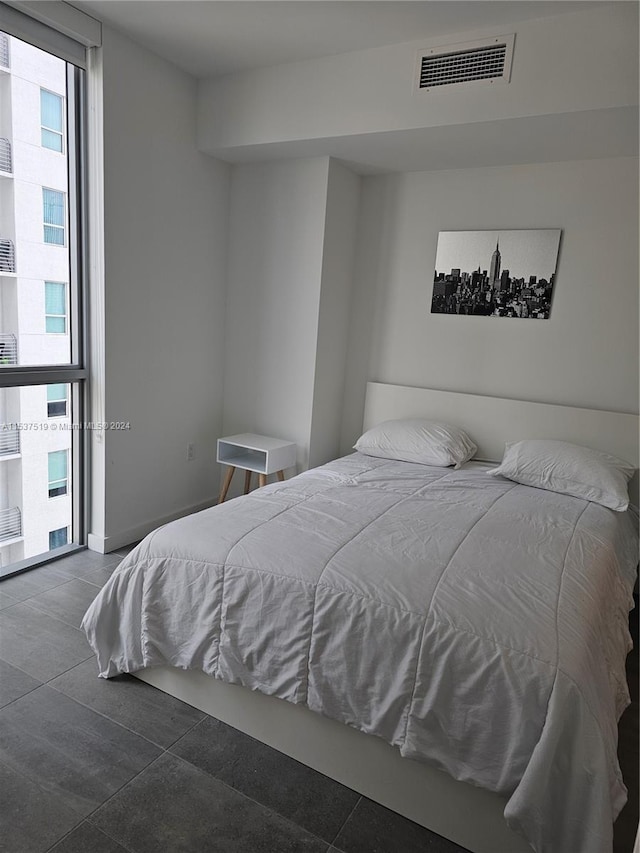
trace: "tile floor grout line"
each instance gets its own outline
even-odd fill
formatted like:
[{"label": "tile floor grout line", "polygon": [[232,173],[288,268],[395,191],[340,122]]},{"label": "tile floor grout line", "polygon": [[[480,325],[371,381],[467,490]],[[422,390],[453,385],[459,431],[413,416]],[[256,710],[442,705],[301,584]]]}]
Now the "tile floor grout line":
[{"label": "tile floor grout line", "polygon": [[[44,610],[34,605],[29,603],[29,599],[21,602],[30,608],[30,609],[50,618],[54,619],[68,626],[73,628],[79,632],[84,636],[84,633],[80,627],[62,618]],[[0,619],[1,615],[2,611],[0,611]]]},{"label": "tile floor grout line", "polygon": [[[47,616],[51,619],[56,619],[57,621],[69,626],[70,628],[74,628],[84,636],[84,631],[78,625],[74,625],[73,622],[69,622],[60,616],[54,616],[54,614],[42,609],[34,604],[29,604],[30,599],[20,602],[38,613],[40,613],[44,616]],[[9,608],[5,608],[6,611]]]},{"label": "tile floor grout line", "polygon": [[119,841],[112,836],[107,830],[102,827],[98,827],[87,820],[88,825],[100,832],[101,832],[109,839],[119,846],[128,853],[136,853],[133,847],[130,847],[129,844],[123,841]]},{"label": "tile floor grout line", "polygon": [[53,844],[46,848],[46,850],[42,853],[50,853],[55,850],[55,847],[66,839],[77,829],[86,821],[82,818],[79,823],[70,828],[65,834],[56,840]]},{"label": "tile floor grout line", "polygon": [[[88,580],[86,576],[73,576],[68,579],[69,584],[74,581],[80,581],[84,583],[88,584],[92,586],[101,586],[97,584],[92,581]],[[37,597],[48,592],[53,590],[46,590],[41,593],[39,593],[31,597]],[[59,589],[59,587],[55,587],[52,589]],[[93,571],[88,574],[93,574]]]},{"label": "tile floor grout line", "polygon": [[336,834],[330,843],[330,847],[332,848],[341,832],[343,830],[347,823],[353,815],[356,809],[362,800],[364,796],[360,794],[356,802],[346,818],[339,828]]},{"label": "tile floor grout line", "polygon": [[17,604],[23,604],[32,598],[40,594],[51,591],[57,588],[67,582],[71,578],[68,578],[59,585],[42,590],[39,590],[33,593],[31,593],[24,598],[15,599],[15,595],[11,595],[11,593],[4,593],[14,599],[14,603],[9,605],[1,609],[0,613],[15,606]]},{"label": "tile floor grout line", "polygon": [[18,670],[29,677],[34,679],[40,682],[38,686],[41,686],[48,682],[41,681],[41,679],[35,676],[28,672],[23,668],[3,658],[0,653],[0,661],[5,664],[13,668]]},{"label": "tile floor grout line", "polygon": [[[161,750],[160,753],[147,764],[138,771],[128,780],[124,783],[115,791],[103,802],[106,802],[119,791],[135,778],[148,767],[153,763],[159,759],[167,750],[163,747],[150,741],[142,735],[137,735],[147,742]],[[24,778],[25,778],[36,784],[38,788],[42,787],[39,781],[14,767],[12,764],[7,763],[7,761],[2,759],[2,756],[0,756],[0,763],[3,764],[11,769],[16,772]],[[85,820],[99,808],[105,803],[100,803],[98,806],[86,815],[82,816],[80,821]],[[132,732],[114,721],[109,718],[105,718],[111,722],[117,725],[135,735],[139,733]],[[71,701],[76,701],[57,690],[58,693]],[[72,806],[67,807],[75,813],[76,813]],[[40,685],[40,687],[48,686],[48,683]],[[77,702],[77,704],[81,705],[86,708],[89,707],[82,705],[82,703]],[[94,712],[101,716],[105,716],[98,713],[100,712]],[[0,711],[5,709],[3,707]],[[93,710],[92,708],[87,710]],[[59,842],[62,839],[58,839]],[[23,698],[22,696],[18,698]],[[39,688],[34,688],[37,689]],[[51,688],[54,689],[56,688]],[[34,691],[29,691],[32,692]],[[29,694],[24,694],[27,695]],[[17,701],[19,700],[14,700]],[[12,704],[14,703],[9,703]],[[7,707],[9,706],[4,706]]]},{"label": "tile floor grout line", "polygon": [[[9,609],[17,604],[26,604],[32,599],[44,594],[52,592],[73,581],[79,580],[90,585],[101,589],[104,584],[100,585],[81,577],[67,577],[58,584],[44,589],[35,591],[23,598],[16,599],[10,592],[3,593],[15,601],[6,607],[0,608],[0,614],[4,611]],[[0,585],[2,582],[0,579]],[[0,592],[2,591],[0,586]]]},{"label": "tile floor grout line", "polygon": [[[209,719],[228,725],[221,720],[208,714],[204,718],[196,723],[193,727],[170,746],[166,751],[190,765],[206,775],[220,782],[235,791],[242,794],[250,800],[264,807],[283,818],[293,823],[323,841],[327,840],[317,835],[303,826],[268,806],[258,800],[256,800],[223,780],[219,777],[209,771],[205,770],[182,756],[171,751],[178,743],[195,729]],[[327,853],[334,843],[339,834],[346,823],[350,818],[363,797],[355,791],[342,783],[336,783],[354,792],[357,796],[357,800],[347,816],[339,828],[336,834],[331,841],[327,841]],[[319,771],[314,771],[329,780],[331,778],[329,777]],[[291,758],[284,753],[279,753],[287,758]],[[335,782],[337,780],[330,780]],[[274,749],[272,746],[270,749]]]},{"label": "tile floor grout line", "polygon": [[[19,602],[20,603],[30,598],[43,593],[51,591],[75,578],[67,576],[63,576],[59,583],[53,585],[30,593],[24,599],[20,599]],[[2,591],[2,583],[6,581],[7,582],[21,577],[19,575],[0,579],[0,591]],[[9,591],[4,594],[14,597]],[[28,576],[29,572],[23,572],[24,575]]]},{"label": "tile floor grout line", "polygon": [[332,847],[332,843],[327,841],[289,818],[231,786],[222,780],[205,771],[178,755],[171,753],[168,749],[164,749],[162,753],[150,762],[91,812],[85,816],[84,821],[88,822],[91,826],[105,833],[110,839],[124,847],[131,853],[136,853],[122,842],[114,838],[101,827],[91,820],[98,810],[106,806],[114,797],[137,779],[140,775],[148,770],[165,756],[172,758],[185,765],[199,774],[215,781],[239,796],[256,805],[290,825],[306,833],[319,841],[328,844],[325,853]]},{"label": "tile floor grout line", "polygon": [[[87,580],[87,576],[103,569],[109,569],[113,567],[114,571],[119,566],[121,561],[117,562],[111,563],[104,565],[95,567],[83,575],[68,575],[63,583],[47,589],[34,593],[33,597],[52,591],[60,586],[72,581],[78,580],[95,585],[99,585]],[[10,592],[5,594],[10,595]]]},{"label": "tile floor grout line", "polygon": [[[0,577],[0,591],[3,591],[2,584],[13,580],[17,580],[21,578],[28,578],[33,573],[43,572],[46,573],[48,569],[59,574],[57,576],[62,578],[60,583],[34,593],[36,595],[49,591],[71,580],[77,579],[82,580],[84,576],[75,574],[65,574],[66,569],[54,568],[56,564],[63,567],[66,557],[54,563],[32,568],[32,569],[11,575],[7,575]],[[119,555],[119,559],[114,558],[94,567],[90,569],[89,573],[95,571],[105,568],[117,567],[124,558]],[[10,592],[4,593],[11,596]]]},{"label": "tile floor grout line", "polygon": [[[21,769],[9,763],[0,756],[0,764],[7,768],[20,777],[35,786],[38,790],[47,792],[45,788],[41,785],[40,780],[33,777],[27,774]],[[66,833],[55,841],[53,845],[57,844],[72,831],[78,827],[87,818],[80,815],[70,806],[66,805],[67,810],[79,819],[77,823]],[[49,853],[50,846],[45,853]]]},{"label": "tile floor grout line", "polygon": [[[40,687],[48,686],[52,680],[64,674],[79,665],[86,662],[91,656],[77,662],[67,669],[55,675],[50,679],[46,681],[41,681],[39,677],[31,674],[21,667],[0,657],[0,661],[17,670],[40,683],[37,686],[27,691],[22,695],[17,697],[8,704],[12,704]],[[8,705],[3,705],[0,709],[0,711],[4,709]]]},{"label": "tile floor grout line", "polygon": [[68,577],[68,580],[84,580],[87,574],[91,574],[102,569],[109,569],[113,568],[114,571],[119,565],[122,560],[110,562],[103,565],[97,566],[91,569],[83,575],[73,575]]},{"label": "tile floor grout line", "polygon": [[7,708],[16,702],[38,689],[47,683],[40,683],[14,699],[1,706],[0,707],[0,714]]},{"label": "tile floor grout line", "polygon": [[[6,760],[4,756],[0,755],[0,765],[1,765],[9,769],[17,775],[40,788],[42,787],[38,781],[37,781],[30,775]],[[69,806],[66,807],[75,814],[78,814]]]},{"label": "tile floor grout line", "polygon": [[[64,841],[85,823],[93,829],[103,834],[111,841],[118,845],[128,853],[136,853],[133,849],[123,842],[118,841],[102,828],[98,827],[91,823],[84,817],[78,824],[73,827],[63,836],[53,843],[44,853],[55,853],[55,848]],[[86,853],[90,853],[90,851],[86,851]]]},{"label": "tile floor grout line", "polygon": [[214,780],[231,791],[279,818],[287,823],[308,834],[321,842],[328,844],[328,848],[332,847],[332,842],[330,842],[288,817],[268,806],[229,784],[223,780],[194,764],[187,759],[166,750],[165,752],[170,756],[189,766],[190,768],[207,777]]},{"label": "tile floor grout line", "polygon": [[61,672],[58,673],[43,683],[43,685],[50,685],[51,681],[60,676],[65,674],[71,670],[85,662],[94,656],[92,653],[85,658],[75,663],[71,666]]},{"label": "tile floor grout line", "polygon": [[[165,753],[171,747],[166,747],[117,720],[105,713],[87,704],[76,697],[70,696],[51,683],[60,676],[56,676],[48,682],[41,686],[49,686],[61,695],[117,725],[132,734],[159,748]],[[58,674],[61,676],[81,665],[91,658],[86,659],[63,673]],[[200,724],[203,720],[198,720],[185,734],[189,733],[194,727]],[[169,746],[172,746],[185,735],[181,735]]]},{"label": "tile floor grout line", "polygon": [[[204,712],[200,712],[206,715],[194,724],[167,747],[164,750],[168,752],[175,746],[185,737],[190,734],[199,726],[207,720],[211,716]],[[188,706],[197,710],[200,710],[192,706]],[[172,755],[175,753],[171,753]]]},{"label": "tile floor grout line", "polygon": [[[154,758],[108,796],[105,800],[95,807],[92,811],[85,815],[84,820],[88,821],[93,826],[103,831],[101,827],[96,826],[90,819],[97,811],[105,806],[119,793],[163,757],[167,750],[163,750],[160,754]],[[115,841],[117,839],[111,839]]]}]

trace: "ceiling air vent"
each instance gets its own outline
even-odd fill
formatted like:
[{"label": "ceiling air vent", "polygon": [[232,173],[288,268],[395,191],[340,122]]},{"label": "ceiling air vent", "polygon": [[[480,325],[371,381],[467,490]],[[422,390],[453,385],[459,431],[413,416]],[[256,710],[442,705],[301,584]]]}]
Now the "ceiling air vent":
[{"label": "ceiling air vent", "polygon": [[450,45],[446,45],[420,51],[418,58],[418,90],[423,91],[454,85],[473,83],[482,83],[509,82],[515,34],[510,34],[479,41]]}]

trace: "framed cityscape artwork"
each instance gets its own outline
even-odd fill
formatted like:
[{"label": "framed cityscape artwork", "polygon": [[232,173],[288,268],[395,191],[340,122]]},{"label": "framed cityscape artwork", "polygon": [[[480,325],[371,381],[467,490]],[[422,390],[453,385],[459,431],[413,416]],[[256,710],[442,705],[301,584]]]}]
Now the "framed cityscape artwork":
[{"label": "framed cityscape artwork", "polygon": [[445,231],[439,233],[437,246],[431,308],[432,313],[532,319],[548,319],[550,315],[561,235],[561,229],[538,229],[532,230],[468,231]]}]

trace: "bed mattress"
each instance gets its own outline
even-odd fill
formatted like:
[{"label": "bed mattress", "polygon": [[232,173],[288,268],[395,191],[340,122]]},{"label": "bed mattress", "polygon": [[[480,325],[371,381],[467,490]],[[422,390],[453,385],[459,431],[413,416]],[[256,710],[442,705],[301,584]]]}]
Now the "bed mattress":
[{"label": "bed mattress", "polygon": [[618,513],[586,501],[517,484],[488,474],[486,465],[468,462],[460,471],[379,459],[356,453],[293,478],[158,528],[127,556],[87,611],[82,625],[97,656],[102,678],[158,665],[200,669],[214,677],[296,703],[394,744],[406,758],[426,761],[457,778],[506,796],[505,819],[539,853],[605,853],[612,848],[612,823],[627,798],[616,756],[618,718],[629,701],[624,665],[631,643],[627,627],[638,554],[637,530],[629,513]]}]

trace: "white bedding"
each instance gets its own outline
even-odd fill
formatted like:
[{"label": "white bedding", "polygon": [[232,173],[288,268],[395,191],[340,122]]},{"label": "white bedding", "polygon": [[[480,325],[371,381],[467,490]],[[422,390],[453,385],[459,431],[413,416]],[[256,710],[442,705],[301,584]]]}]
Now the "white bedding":
[{"label": "white bedding", "polygon": [[486,467],[473,462],[458,471],[354,455],[167,525],[148,536],[122,563],[87,612],[83,624],[104,677],[161,664],[201,669],[213,676],[297,703],[395,744],[403,756],[427,761],[456,777],[507,796],[506,820],[540,853],[605,853],[612,848],[612,823],[627,797],[616,758],[617,720],[629,701],[623,665],[631,644],[627,628],[639,545],[631,517],[583,500],[523,486],[486,474]]}]

